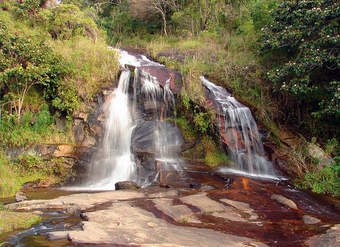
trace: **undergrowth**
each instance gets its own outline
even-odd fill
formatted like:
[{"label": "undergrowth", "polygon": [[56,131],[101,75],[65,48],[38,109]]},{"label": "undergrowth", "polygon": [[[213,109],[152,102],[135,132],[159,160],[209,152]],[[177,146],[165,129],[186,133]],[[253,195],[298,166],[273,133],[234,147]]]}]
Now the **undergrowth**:
[{"label": "undergrowth", "polygon": [[0,198],[3,198],[13,196],[16,192],[20,190],[23,184],[27,182],[39,182],[39,184],[43,184],[47,185],[56,184],[63,181],[70,173],[70,167],[64,164],[64,158],[57,158],[45,160],[37,156],[28,154],[24,154],[20,156],[16,159],[11,161],[4,153],[0,153]]}]

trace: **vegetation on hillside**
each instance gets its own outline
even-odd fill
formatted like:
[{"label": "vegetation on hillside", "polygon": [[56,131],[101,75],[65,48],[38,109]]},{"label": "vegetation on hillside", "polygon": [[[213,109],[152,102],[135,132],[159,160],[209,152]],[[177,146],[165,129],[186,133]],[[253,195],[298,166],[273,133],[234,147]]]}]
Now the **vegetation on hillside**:
[{"label": "vegetation on hillside", "polygon": [[[61,158],[49,159],[45,160],[38,156],[33,155],[13,156],[11,159],[4,154],[10,153],[13,148],[24,150],[38,144],[74,143],[74,137],[70,130],[72,117],[76,112],[89,111],[89,103],[98,92],[103,84],[112,84],[116,78],[119,70],[118,62],[114,51],[108,49],[103,33],[97,26],[92,15],[77,1],[69,1],[49,9],[42,8],[48,2],[37,0],[12,1],[6,0],[0,0],[0,151],[1,155],[0,164],[0,197],[11,196],[20,189],[23,183],[37,181],[41,184],[53,184],[61,182],[71,174],[69,162]],[[56,127],[56,119],[61,119],[66,123],[64,128]]]}]

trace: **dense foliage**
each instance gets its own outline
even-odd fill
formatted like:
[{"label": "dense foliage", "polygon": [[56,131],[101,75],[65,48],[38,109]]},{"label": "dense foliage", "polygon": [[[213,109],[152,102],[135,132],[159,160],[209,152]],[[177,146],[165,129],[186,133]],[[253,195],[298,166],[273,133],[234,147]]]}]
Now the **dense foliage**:
[{"label": "dense foliage", "polygon": [[287,103],[286,111],[290,111],[296,114],[299,122],[306,114],[310,114],[316,118],[320,118],[338,127],[340,123],[340,27],[339,19],[340,17],[340,6],[337,0],[325,0],[317,1],[306,0],[302,1],[283,1],[272,14],[273,21],[262,30],[262,49],[263,53],[269,53],[272,59],[277,61],[272,70],[268,71],[268,78],[273,84],[273,89],[281,92]]},{"label": "dense foliage", "polygon": [[48,31],[54,39],[69,39],[73,37],[78,35],[91,37],[95,42],[97,39],[98,31],[94,22],[91,18],[85,16],[83,12],[76,6],[72,4],[62,4],[58,6],[49,10],[45,9],[40,12],[37,18],[38,22],[44,25],[44,26]]},{"label": "dense foliage", "polygon": [[[33,0],[14,1],[8,0],[0,0],[0,197],[13,196],[21,187],[23,183],[38,181],[48,184],[55,184],[63,181],[72,174],[73,161],[61,158],[51,159],[48,154],[44,159],[38,156],[31,156],[24,153],[26,149],[35,149],[37,145],[45,144],[74,143],[71,120],[74,115],[81,111],[90,111],[92,106],[89,102],[93,100],[94,95],[98,94],[103,84],[108,85],[113,83],[117,76],[119,68],[115,52],[109,49],[94,21],[95,16],[91,15],[91,11],[87,11],[83,1],[66,1],[62,3]],[[24,155],[17,157],[17,151],[9,158],[6,154],[11,153],[12,149],[23,151]]]}]

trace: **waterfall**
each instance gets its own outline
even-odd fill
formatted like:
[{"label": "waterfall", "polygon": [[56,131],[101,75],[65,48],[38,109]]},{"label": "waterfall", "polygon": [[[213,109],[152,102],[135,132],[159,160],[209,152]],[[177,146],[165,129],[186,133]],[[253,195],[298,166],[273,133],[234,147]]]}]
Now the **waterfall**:
[{"label": "waterfall", "polygon": [[107,101],[103,106],[103,110],[105,117],[105,131],[102,144],[98,151],[94,156],[90,165],[88,180],[80,187],[84,190],[111,190],[115,189],[115,183],[121,181],[136,180],[136,166],[133,155],[131,152],[131,136],[134,125],[132,119],[129,105],[128,92],[130,77],[131,74],[129,70],[123,70],[119,80],[118,86],[108,97]]},{"label": "waterfall", "polygon": [[228,146],[228,153],[231,161],[235,163],[236,167],[232,168],[225,167],[221,168],[221,172],[234,173],[250,176],[276,179],[277,177],[271,162],[267,161],[264,155],[264,151],[263,146],[257,126],[249,108],[237,101],[227,90],[212,83],[202,76],[201,81],[211,96],[213,103],[215,109],[220,116],[219,119],[219,130],[224,143]]},{"label": "waterfall", "polygon": [[[149,118],[153,123],[153,132],[154,154],[156,174],[154,180],[160,180],[161,173],[165,171],[178,171],[182,169],[182,162],[179,156],[182,139],[177,133],[170,131],[173,127],[171,122],[168,121],[168,118],[172,112],[171,108],[174,107],[175,101],[174,96],[169,86],[171,76],[164,87],[161,87],[156,77],[155,77],[144,71],[136,69],[135,73],[135,77],[140,79],[140,82],[142,82],[141,91],[144,101],[147,106],[149,114]],[[145,183],[150,183],[151,181]]]}]

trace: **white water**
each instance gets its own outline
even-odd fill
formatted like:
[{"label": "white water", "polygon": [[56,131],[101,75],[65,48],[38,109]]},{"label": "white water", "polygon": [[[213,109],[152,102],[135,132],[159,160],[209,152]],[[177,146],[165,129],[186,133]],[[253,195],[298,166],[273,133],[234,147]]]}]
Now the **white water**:
[{"label": "white water", "polygon": [[164,67],[164,65],[158,63],[150,60],[145,56],[139,54],[133,55],[128,52],[124,50],[118,49],[113,49],[118,52],[119,56],[119,59],[118,59],[121,66],[129,65],[132,66],[136,67],[145,66],[157,66]]},{"label": "white water", "polygon": [[70,189],[83,190],[115,190],[115,183],[122,181],[135,180],[136,166],[133,155],[130,150],[131,148],[131,136],[133,128],[133,123],[129,106],[128,93],[129,83],[131,74],[129,70],[124,70],[121,74],[118,86],[111,94],[106,102],[103,106],[103,110],[105,115],[105,133],[101,147],[94,157],[90,165],[89,174],[89,179],[82,185],[77,187],[73,187]]},{"label": "white water", "polygon": [[138,76],[143,77],[143,83],[141,91],[144,96],[144,99],[148,100],[153,106],[153,114],[155,118],[156,123],[154,131],[155,149],[156,153],[155,155],[155,159],[159,166],[160,170],[174,170],[178,171],[182,169],[182,161],[179,157],[178,153],[180,152],[179,150],[182,143],[180,136],[176,135],[171,135],[168,133],[169,123],[167,123],[167,119],[170,109],[175,103],[174,96],[169,86],[170,82],[170,77],[163,89],[157,81],[157,79],[149,74],[142,71],[138,71]]},{"label": "white water", "polygon": [[[143,83],[141,87],[141,92],[143,95],[145,101],[152,105],[153,113],[156,123],[154,131],[155,158],[163,170],[181,170],[182,162],[178,155],[179,149],[182,143],[181,137],[174,135],[170,136],[167,131],[166,121],[169,108],[173,106],[175,103],[174,95],[170,89],[170,83],[171,77],[169,74],[169,79],[164,87],[161,87],[157,78],[146,72],[138,69],[138,67],[145,66],[163,67],[165,66],[150,60],[144,55],[135,54],[133,55],[124,50],[116,49],[119,54],[119,64],[124,67],[128,65],[135,67],[134,75],[135,77],[134,84],[135,91],[139,82],[140,84],[142,79]],[[135,115],[137,107],[135,106],[136,102],[136,90],[134,93],[134,109]]]},{"label": "white water", "polygon": [[221,168],[220,172],[231,173],[236,173],[253,177],[260,177],[264,178],[266,177],[272,179],[278,178],[273,168],[272,163],[266,160],[264,156],[263,144],[262,144],[256,123],[248,107],[244,106],[233,97],[224,88],[217,86],[202,76],[201,80],[203,84],[213,95],[215,100],[218,104],[219,112],[225,120],[220,122],[219,130],[224,129],[225,138],[225,142],[227,142],[230,159],[236,164],[236,167],[231,168],[227,167]]}]

